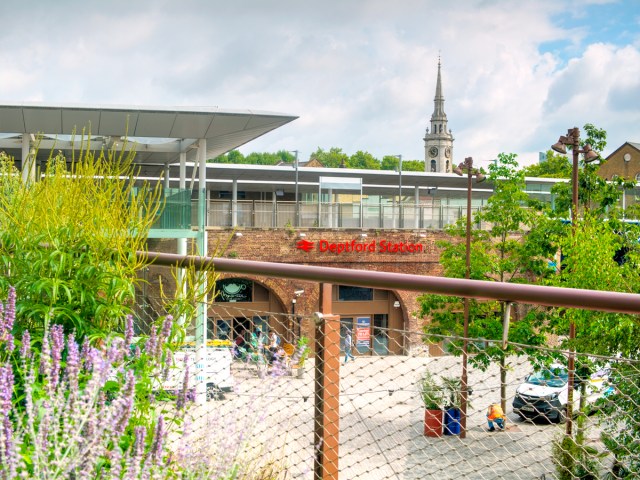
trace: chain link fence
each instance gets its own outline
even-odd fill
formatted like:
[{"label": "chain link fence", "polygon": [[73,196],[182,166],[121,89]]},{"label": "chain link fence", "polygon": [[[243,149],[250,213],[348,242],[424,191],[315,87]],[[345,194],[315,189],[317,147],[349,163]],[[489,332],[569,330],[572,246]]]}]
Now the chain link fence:
[{"label": "chain link fence", "polygon": [[[444,352],[443,356],[407,355],[364,355],[353,349],[354,359],[344,357],[344,328],[341,335],[338,317],[302,317],[303,326],[334,322],[333,348],[326,348],[322,357],[319,343],[301,341],[298,319],[282,313],[246,311],[242,329],[217,330],[218,339],[210,339],[205,365],[185,367],[184,356],[175,355],[169,382],[174,389],[186,385],[194,393],[202,383],[206,384],[206,401],[189,402],[184,423],[169,434],[168,449],[198,466],[199,478],[261,478],[284,479],[311,478],[327,465],[327,453],[323,451],[324,434],[339,439],[330,457],[337,459],[338,478],[351,479],[493,479],[636,478],[640,470],[640,418],[638,390],[640,363],[622,358],[576,354],[574,403],[571,435],[567,435],[567,352],[551,347],[543,348],[511,344],[502,366],[493,343],[483,339],[468,339],[478,352],[468,357],[468,402],[466,414],[460,412],[461,338],[425,336],[423,332],[402,331],[387,335],[389,339],[437,341]],[[321,426],[318,407],[328,406],[327,389],[334,398],[336,422]],[[490,405],[502,406],[504,421],[495,418],[490,430],[487,415]],[[238,315],[236,306],[228,315],[218,313],[213,322]],[[330,376],[319,364],[338,366]],[[191,345],[185,345],[186,356],[197,354]],[[485,350],[494,352],[493,360],[486,363]],[[273,330],[279,340],[269,339],[268,330]],[[424,400],[435,404],[427,411]],[[187,369],[191,379],[183,384]],[[175,408],[169,401],[162,408]]]}]

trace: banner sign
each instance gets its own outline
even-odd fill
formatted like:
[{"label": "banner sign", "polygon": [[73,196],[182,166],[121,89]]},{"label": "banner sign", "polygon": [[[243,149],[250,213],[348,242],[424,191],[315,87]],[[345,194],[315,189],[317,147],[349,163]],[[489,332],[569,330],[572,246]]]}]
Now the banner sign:
[{"label": "banner sign", "polygon": [[356,322],[356,347],[370,347],[370,317],[357,317]]},{"label": "banner sign", "polygon": [[216,284],[215,293],[215,302],[252,302],[252,293],[253,281],[245,279],[228,278],[230,279],[217,280]]}]

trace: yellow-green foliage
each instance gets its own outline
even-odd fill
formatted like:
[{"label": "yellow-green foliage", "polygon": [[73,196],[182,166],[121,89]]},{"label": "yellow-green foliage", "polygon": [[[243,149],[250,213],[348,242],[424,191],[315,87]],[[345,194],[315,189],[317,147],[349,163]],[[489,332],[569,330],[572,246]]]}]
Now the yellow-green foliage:
[{"label": "yellow-green foliage", "polygon": [[36,172],[36,178],[24,183],[10,156],[0,152],[0,288],[5,291],[8,285],[15,285],[18,298],[18,329],[41,330],[46,322],[61,323],[76,330],[79,335],[104,333],[118,327],[133,304],[138,271],[145,266],[145,260],[136,256],[134,252],[145,250],[146,238],[161,205],[159,187],[135,183],[134,152],[112,150],[95,152],[90,149],[89,136],[82,137],[80,151],[68,158],[61,152],[51,153],[44,170]]}]

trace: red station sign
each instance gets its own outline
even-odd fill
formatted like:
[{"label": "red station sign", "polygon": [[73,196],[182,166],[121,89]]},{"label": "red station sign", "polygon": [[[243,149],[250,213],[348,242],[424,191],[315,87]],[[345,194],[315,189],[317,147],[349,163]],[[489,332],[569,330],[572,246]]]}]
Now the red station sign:
[{"label": "red station sign", "polygon": [[362,241],[354,240],[342,242],[332,242],[322,239],[316,242],[303,239],[296,242],[296,248],[309,252],[315,250],[322,253],[327,252],[339,255],[343,253],[365,253],[369,252],[374,253],[388,253],[399,254],[422,253],[424,250],[424,245],[420,243],[406,242],[392,242],[385,239],[376,239],[369,241]]}]

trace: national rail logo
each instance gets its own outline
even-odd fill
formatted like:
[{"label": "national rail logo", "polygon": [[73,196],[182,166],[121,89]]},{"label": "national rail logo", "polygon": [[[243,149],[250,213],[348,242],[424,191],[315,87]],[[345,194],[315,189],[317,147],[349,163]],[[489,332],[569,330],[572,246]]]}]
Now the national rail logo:
[{"label": "national rail logo", "polygon": [[310,241],[303,239],[304,240],[299,240],[296,244],[296,248],[303,250],[307,252],[308,252],[314,249],[314,243]]}]

